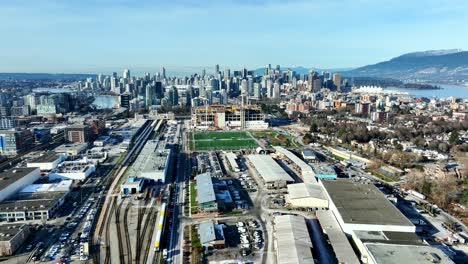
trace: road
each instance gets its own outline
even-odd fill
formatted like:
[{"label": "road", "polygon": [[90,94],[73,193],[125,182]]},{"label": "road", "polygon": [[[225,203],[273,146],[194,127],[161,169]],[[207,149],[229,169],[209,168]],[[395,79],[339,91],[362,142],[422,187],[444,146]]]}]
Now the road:
[{"label": "road", "polygon": [[167,263],[183,263],[183,231],[184,225],[181,220],[183,217],[185,198],[184,192],[185,182],[189,177],[191,170],[191,164],[188,151],[187,153],[188,148],[185,129],[185,125],[182,125],[179,141],[180,142],[177,163],[176,175],[174,180],[173,203],[172,225],[169,230],[170,234],[168,249]]}]

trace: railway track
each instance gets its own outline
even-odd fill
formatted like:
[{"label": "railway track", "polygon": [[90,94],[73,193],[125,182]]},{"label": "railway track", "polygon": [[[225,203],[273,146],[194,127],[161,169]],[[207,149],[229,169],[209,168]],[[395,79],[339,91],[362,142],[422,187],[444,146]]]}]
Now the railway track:
[{"label": "railway track", "polygon": [[122,262],[123,262],[125,254],[123,246],[122,231],[120,223],[120,215],[121,209],[123,205],[123,200],[118,206],[116,211],[115,214],[115,221],[117,233],[118,246],[119,250],[119,261]]},{"label": "railway track", "polygon": [[[144,228],[142,233],[143,235],[140,239],[145,246],[141,248],[142,249],[144,249],[143,254],[143,259],[142,264],[146,264],[148,256],[152,246],[152,241],[154,229],[156,225],[157,217],[157,212],[156,207],[152,203],[145,222]],[[145,239],[145,235],[147,235],[147,238]],[[146,246],[145,244],[145,240],[146,242]],[[149,231],[148,229],[149,226]]]},{"label": "railway track", "polygon": [[[105,256],[104,264],[110,264],[111,262],[111,257],[110,238],[110,222],[111,217],[110,217],[114,212],[116,209],[116,204],[117,202],[115,198],[112,198],[111,205],[108,212],[106,212],[107,214],[105,226],[105,229],[102,229],[100,236],[101,236],[103,231],[105,230],[105,241],[106,245]],[[97,256],[97,262],[94,263],[100,263],[99,259],[100,257],[101,256]]]},{"label": "railway track", "polygon": [[139,206],[141,207],[138,209],[138,212],[137,232],[136,255],[136,259],[135,257],[136,264],[140,264],[141,253],[141,249],[143,241],[142,236],[144,236],[145,232],[141,230],[142,224],[147,207],[150,200],[146,199],[146,196],[145,199],[143,206]]},{"label": "railway track", "polygon": [[127,263],[130,264],[133,262],[132,255],[132,250],[131,246],[130,237],[128,226],[129,226],[128,221],[128,214],[132,204],[131,201],[129,201],[125,209],[124,216],[124,222],[123,220],[124,227],[124,231],[126,244],[127,252]]}]

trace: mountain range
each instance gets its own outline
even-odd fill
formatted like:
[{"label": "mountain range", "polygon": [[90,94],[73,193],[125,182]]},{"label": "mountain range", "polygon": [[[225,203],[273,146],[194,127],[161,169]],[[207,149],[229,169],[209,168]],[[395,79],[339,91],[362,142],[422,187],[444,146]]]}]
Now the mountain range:
[{"label": "mountain range", "polygon": [[389,78],[407,81],[446,82],[452,82],[458,80],[468,80],[468,52],[456,49],[452,50],[434,50],[419,52],[408,53],[392,59],[388,61],[380,62],[376,64],[369,65],[344,72],[343,75],[350,77],[368,77]]}]

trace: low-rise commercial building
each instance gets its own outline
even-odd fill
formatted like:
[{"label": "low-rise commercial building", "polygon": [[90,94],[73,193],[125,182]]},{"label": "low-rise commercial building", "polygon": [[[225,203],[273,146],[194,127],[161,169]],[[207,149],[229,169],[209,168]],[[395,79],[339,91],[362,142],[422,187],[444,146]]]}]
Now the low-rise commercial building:
[{"label": "low-rise commercial building", "polygon": [[200,242],[203,246],[208,247],[210,246],[216,248],[223,248],[225,245],[225,239],[224,235],[223,226],[218,224],[215,224],[213,221],[209,220],[210,221],[203,222],[199,224],[198,233],[200,240]]},{"label": "low-rise commercial building", "polygon": [[40,168],[15,168],[10,170],[0,173],[0,202],[12,196],[25,187],[30,184],[31,184],[40,178]]},{"label": "low-rise commercial building", "polygon": [[40,192],[36,193],[18,193],[14,198],[0,202],[0,221],[6,221],[10,222],[15,221],[38,220],[44,221],[49,219],[54,215],[64,202],[67,192]]},{"label": "low-rise commercial building", "polygon": [[2,224],[0,227],[0,257],[13,255],[17,250],[21,247],[28,237],[30,233],[30,227],[26,224]]},{"label": "low-rise commercial building", "polygon": [[256,171],[261,177],[264,183],[267,188],[285,187],[289,183],[293,183],[294,181],[290,175],[269,155],[248,155],[247,158],[248,160],[253,166]]},{"label": "low-rise commercial building", "polygon": [[373,185],[362,183],[349,179],[342,179],[332,180],[324,179],[319,182],[324,188],[325,193],[329,200],[329,208],[333,213],[344,232],[351,235],[354,230],[373,231],[416,232],[415,226],[392,204],[388,200],[380,190]]},{"label": "low-rise commercial building", "polygon": [[307,226],[305,220],[302,216],[283,215],[274,217],[274,246],[276,253],[277,263],[286,264],[299,264],[314,263],[314,258],[312,252],[313,247]]},{"label": "low-rise commercial building", "polygon": [[218,212],[218,206],[211,176],[209,172],[206,173],[200,174],[195,177],[196,183],[196,190],[197,194],[196,196],[196,200],[198,204],[198,208],[202,211],[209,212]]},{"label": "low-rise commercial building", "polygon": [[328,208],[328,200],[326,196],[323,192],[323,187],[317,184],[305,183],[298,183],[296,184],[291,184],[287,185],[288,193],[285,197],[286,203],[292,207],[299,208],[308,208],[323,209]]}]

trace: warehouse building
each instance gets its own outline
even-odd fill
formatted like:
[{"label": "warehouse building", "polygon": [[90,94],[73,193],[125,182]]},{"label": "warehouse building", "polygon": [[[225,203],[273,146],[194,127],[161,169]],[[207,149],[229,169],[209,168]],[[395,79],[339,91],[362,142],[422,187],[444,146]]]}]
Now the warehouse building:
[{"label": "warehouse building", "polygon": [[26,224],[4,224],[0,226],[0,257],[13,255],[23,244],[29,236],[30,232],[29,226]]},{"label": "warehouse building", "polygon": [[29,162],[27,162],[27,167],[39,167],[41,171],[50,171],[56,169],[59,164],[67,158],[64,154],[58,154],[54,152],[47,152],[41,156]]},{"label": "warehouse building", "polygon": [[371,184],[365,184],[349,179],[344,179],[332,180],[324,179],[319,182],[324,188],[325,193],[329,201],[329,207],[335,216],[343,231],[350,235],[356,230],[375,231],[416,232],[415,226],[392,204],[388,200],[380,190]]},{"label": "warehouse building", "polygon": [[360,262],[354,251],[352,246],[348,240],[347,236],[342,230],[340,226],[332,212],[328,210],[324,210],[320,211],[316,211],[316,215],[319,221],[323,234],[327,237],[330,244],[333,250],[337,263],[346,264],[360,264]]},{"label": "warehouse building", "polygon": [[247,157],[248,161],[252,164],[256,171],[261,177],[263,179],[264,185],[268,188],[279,188],[286,187],[287,183],[292,183],[295,181],[291,177],[271,156],[267,155],[248,155]]},{"label": "warehouse building", "polygon": [[315,164],[311,164],[312,171],[313,176],[317,178],[318,179],[335,179],[337,178],[337,174],[335,171],[335,170],[332,165],[324,163],[317,163]]},{"label": "warehouse building", "polygon": [[291,164],[295,170],[299,172],[299,175],[304,182],[311,183],[317,183],[316,179],[314,177],[314,173],[310,165],[305,162],[293,153],[290,151],[280,146],[274,146],[274,150],[275,149],[277,154],[282,158],[286,158]]},{"label": "warehouse building", "polygon": [[277,263],[286,264],[299,264],[314,263],[314,258],[312,252],[313,247],[307,226],[305,220],[302,216],[284,215],[274,217],[274,235],[273,233],[274,241],[274,246],[276,253]]},{"label": "warehouse building", "polygon": [[152,181],[164,183],[166,179],[170,162],[171,149],[165,149],[165,142],[156,140],[149,140],[145,145],[138,156],[127,175],[131,177],[143,178]]},{"label": "warehouse building", "polygon": [[202,211],[209,212],[218,212],[218,206],[212,180],[211,175],[208,171],[207,173],[200,174],[195,177],[196,183],[196,189],[197,191],[196,200],[198,204],[198,208]]},{"label": "warehouse building", "polygon": [[33,183],[40,178],[40,168],[15,168],[10,170],[0,173],[0,202],[12,196],[19,191],[28,185]]},{"label": "warehouse building", "polygon": [[291,184],[287,185],[288,193],[285,197],[286,203],[292,207],[299,208],[308,208],[321,209],[328,208],[328,200],[323,191],[323,187],[317,184],[305,183],[299,183],[295,184]]},{"label": "warehouse building", "polygon": [[362,263],[366,264],[389,263],[401,263],[424,264],[438,263],[441,264],[453,264],[454,262],[441,250],[435,247],[432,247],[419,238],[415,233],[400,232],[382,231],[353,231],[353,240],[359,252]]}]

